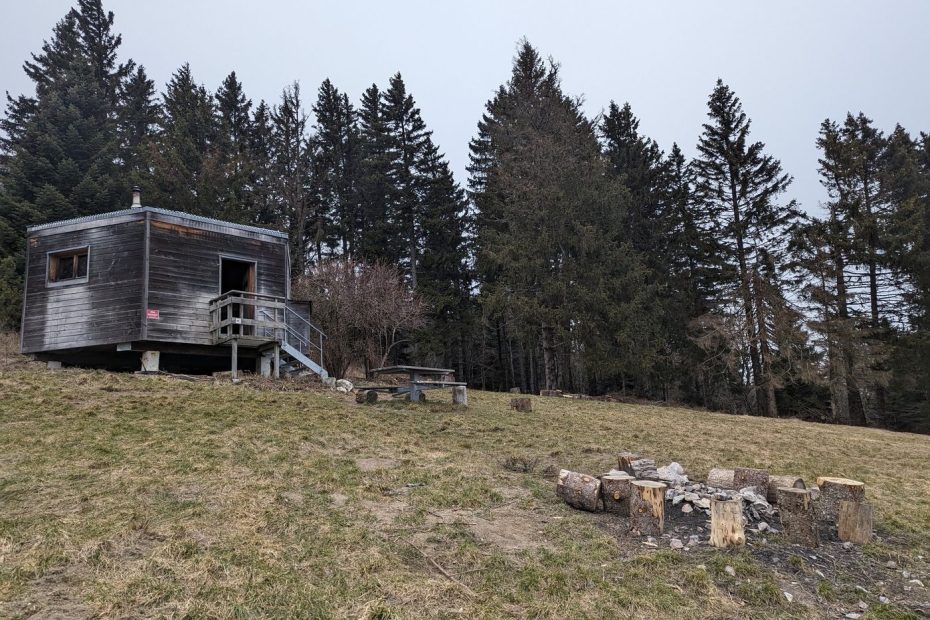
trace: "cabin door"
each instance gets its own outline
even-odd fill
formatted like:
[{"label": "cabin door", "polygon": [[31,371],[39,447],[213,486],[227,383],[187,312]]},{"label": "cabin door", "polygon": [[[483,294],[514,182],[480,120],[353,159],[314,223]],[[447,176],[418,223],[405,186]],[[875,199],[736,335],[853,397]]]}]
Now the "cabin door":
[{"label": "cabin door", "polygon": [[[240,291],[247,294],[241,296],[247,299],[251,297],[248,293],[256,293],[256,263],[251,261],[245,261],[226,258],[221,258],[220,289],[220,295],[233,291]],[[221,319],[232,318],[255,319],[255,308],[254,297],[252,303],[241,303],[231,304],[225,307],[221,315]],[[254,335],[254,327],[250,325],[231,325],[231,333],[242,335]]]}]

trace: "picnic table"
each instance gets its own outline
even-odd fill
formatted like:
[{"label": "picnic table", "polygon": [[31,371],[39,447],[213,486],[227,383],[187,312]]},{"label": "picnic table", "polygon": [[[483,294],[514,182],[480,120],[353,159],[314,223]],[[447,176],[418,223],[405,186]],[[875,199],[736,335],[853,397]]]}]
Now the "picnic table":
[{"label": "picnic table", "polygon": [[409,395],[411,401],[418,401],[425,400],[424,391],[449,387],[467,386],[466,383],[446,379],[450,375],[454,376],[454,369],[449,369],[404,365],[398,365],[374,369],[370,372],[374,375],[406,374],[409,382],[405,385],[391,386],[380,386],[368,387],[363,389],[388,392],[395,396]]}]

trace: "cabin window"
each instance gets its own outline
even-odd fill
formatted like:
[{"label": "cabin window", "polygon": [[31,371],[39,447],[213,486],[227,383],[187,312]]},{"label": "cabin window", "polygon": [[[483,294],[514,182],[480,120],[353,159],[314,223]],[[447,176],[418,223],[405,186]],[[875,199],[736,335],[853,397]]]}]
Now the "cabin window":
[{"label": "cabin window", "polygon": [[73,283],[86,281],[88,277],[89,248],[86,247],[51,253],[48,257],[48,283]]}]

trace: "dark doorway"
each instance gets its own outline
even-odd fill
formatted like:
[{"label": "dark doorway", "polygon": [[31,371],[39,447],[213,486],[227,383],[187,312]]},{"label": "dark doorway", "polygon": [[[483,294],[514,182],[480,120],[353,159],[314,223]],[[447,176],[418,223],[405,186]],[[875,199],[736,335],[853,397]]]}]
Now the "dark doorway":
[{"label": "dark doorway", "polygon": [[[256,264],[252,262],[225,258],[221,258],[220,293],[224,294],[233,291],[241,291],[245,293],[255,293],[255,272]],[[231,318],[254,319],[255,315],[254,298],[251,303],[234,303],[224,308],[221,314],[221,319]],[[253,325],[230,325],[232,334],[250,335],[254,333]],[[241,296],[247,300],[251,297],[246,294]]]}]

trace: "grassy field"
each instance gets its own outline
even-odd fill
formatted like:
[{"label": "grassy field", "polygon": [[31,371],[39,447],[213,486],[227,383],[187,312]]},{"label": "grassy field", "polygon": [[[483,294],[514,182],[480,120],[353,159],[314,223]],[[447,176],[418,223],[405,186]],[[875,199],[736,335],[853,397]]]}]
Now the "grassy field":
[{"label": "grassy field", "polygon": [[[360,405],[334,392],[287,390],[288,385],[243,385],[74,370],[52,372],[16,359],[0,365],[0,617],[373,618],[770,618],[828,617],[866,602],[865,618],[911,618],[912,600],[880,602],[874,577],[838,574],[815,578],[816,590],[788,602],[781,592],[812,572],[802,552],[785,567],[768,566],[748,551],[721,554],[705,546],[686,553],[621,541],[590,515],[573,511],[555,499],[553,467],[598,472],[609,469],[620,449],[638,450],[662,461],[678,460],[697,478],[714,465],[758,466],[785,473],[842,475],[867,481],[883,540],[857,551],[881,566],[891,560],[925,580],[930,528],[930,437],[727,415],[670,408],[535,397],[532,414],[511,414],[506,395],[470,391],[467,411],[445,403]],[[525,458],[530,472],[503,467],[508,457]]]}]

